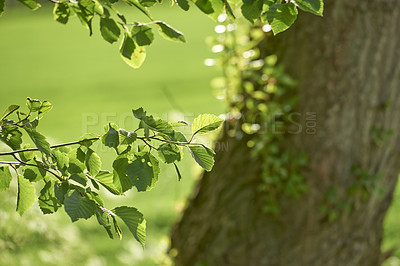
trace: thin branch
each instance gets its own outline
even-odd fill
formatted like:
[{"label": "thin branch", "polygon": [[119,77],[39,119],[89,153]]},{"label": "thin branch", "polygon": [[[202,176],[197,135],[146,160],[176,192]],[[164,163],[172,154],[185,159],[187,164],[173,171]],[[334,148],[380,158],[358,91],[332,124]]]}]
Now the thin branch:
[{"label": "thin branch", "polygon": [[0,164],[6,164],[11,165],[14,164],[18,165],[22,164],[18,162],[4,161],[0,161]]},{"label": "thin branch", "polygon": [[97,205],[98,209],[99,209],[104,212],[108,214],[109,215],[116,217],[118,216],[110,210],[107,209],[99,205]]},{"label": "thin branch", "polygon": [[[72,145],[81,144],[88,141],[91,141],[100,139],[100,137],[96,137],[96,138],[85,139],[83,140],[72,142],[71,142],[60,144],[50,146],[51,150],[52,149],[60,147],[68,146]],[[16,154],[24,152],[35,151],[39,151],[39,149],[37,148],[26,148],[28,149],[17,150],[8,152],[4,152],[0,153],[0,156],[3,156]]]},{"label": "thin branch", "polygon": [[14,154],[11,155],[21,164],[27,166],[31,166],[39,168],[44,170],[49,173],[53,175],[60,181],[65,181],[62,177],[46,168],[46,167],[39,165],[38,165],[27,163],[21,160]]}]

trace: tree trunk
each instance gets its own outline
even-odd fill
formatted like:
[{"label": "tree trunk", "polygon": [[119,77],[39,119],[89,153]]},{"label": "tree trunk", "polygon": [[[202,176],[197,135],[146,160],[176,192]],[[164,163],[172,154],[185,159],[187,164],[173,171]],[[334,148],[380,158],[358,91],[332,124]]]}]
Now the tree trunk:
[{"label": "tree trunk", "polygon": [[[257,189],[262,181],[260,175],[260,162],[251,157],[246,137],[239,139],[223,135],[218,146],[228,148],[217,152],[216,161],[213,171],[204,174],[182,218],[174,228],[172,236],[172,248],[177,250],[176,261],[178,265],[341,265],[380,265],[383,218],[391,201],[397,179],[400,142],[400,121],[398,117],[400,106],[400,1],[390,0],[349,1],[345,0],[326,0],[324,18],[301,13],[294,27],[269,41],[289,74],[298,81],[299,111],[301,115],[302,133],[288,136],[284,144],[295,153],[306,153],[310,155],[307,169],[303,171],[308,191],[300,198],[278,197],[282,212],[278,215],[268,214],[262,211],[263,202],[261,192]],[[308,130],[308,115],[311,111],[316,114],[316,132]],[[359,187],[355,194],[348,193],[350,188]],[[333,190],[336,194],[332,200],[329,195]],[[339,216],[332,220],[332,212]],[[321,205],[328,208],[323,211]]]}]

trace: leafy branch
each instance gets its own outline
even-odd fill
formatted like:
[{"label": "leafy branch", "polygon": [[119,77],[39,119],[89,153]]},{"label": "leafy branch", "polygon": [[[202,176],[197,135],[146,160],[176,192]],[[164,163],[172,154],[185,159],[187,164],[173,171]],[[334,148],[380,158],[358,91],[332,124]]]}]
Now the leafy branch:
[{"label": "leafy branch", "polygon": [[[5,160],[0,160],[0,192],[7,190],[12,179],[10,167],[15,171],[18,181],[17,212],[21,215],[33,205],[37,197],[33,183],[37,182],[43,185],[38,197],[39,206],[44,214],[54,213],[62,207],[70,217],[72,222],[96,216],[100,225],[104,227],[111,239],[116,233],[121,239],[122,235],[118,223],[117,217],[125,223],[135,238],[144,246],[145,240],[145,220],[140,212],[133,207],[123,206],[112,209],[105,208],[104,201],[98,192],[101,186],[113,195],[118,196],[135,187],[138,192],[147,191],[153,188],[157,181],[160,171],[160,163],[173,164],[180,181],[181,177],[177,164],[183,156],[183,149],[188,149],[196,162],[206,170],[210,171],[214,163],[214,151],[203,144],[191,142],[195,135],[212,131],[216,129],[222,124],[223,120],[211,114],[200,115],[193,121],[190,142],[177,128],[189,125],[183,121],[172,123],[149,115],[141,108],[133,110],[133,115],[139,122],[138,127],[132,133],[112,123],[106,124],[104,135],[84,134],[79,140],[55,145],[50,145],[44,136],[37,129],[40,121],[46,113],[52,109],[50,102],[27,98],[26,104],[28,109],[27,113],[19,112],[19,106],[12,105],[6,109],[0,120],[0,141],[10,147],[11,151],[0,152],[0,157],[12,156],[15,161]],[[116,157],[112,164],[113,172],[101,170],[101,159],[92,146],[97,141],[115,150]],[[35,147],[23,142],[23,130],[28,135]],[[9,118],[15,116],[15,121]]]},{"label": "leafy branch", "polygon": [[[146,47],[152,44],[154,40],[154,35],[152,26],[156,26],[157,30],[162,37],[169,40],[179,42],[186,42],[184,34],[162,21],[153,19],[149,9],[162,2],[162,0],[48,0],[54,4],[53,12],[54,19],[61,24],[67,24],[70,18],[76,16],[84,28],[89,29],[89,35],[93,35],[93,18],[100,17],[100,33],[104,40],[112,44],[120,40],[120,56],[131,67],[138,68],[142,65],[146,57]],[[259,21],[270,24],[274,35],[286,30],[297,20],[298,9],[320,16],[323,14],[323,0],[294,0],[290,1],[274,0],[245,0],[239,1],[229,0],[191,0],[195,5],[206,15],[217,21],[219,16],[227,14],[232,20],[241,15],[252,23]],[[149,22],[128,22],[125,15],[118,11],[116,7],[122,3],[128,5],[145,15]],[[189,0],[171,0],[169,4],[179,6],[183,11],[188,11],[190,7]],[[35,0],[17,0],[32,10],[36,10],[42,6]],[[4,12],[5,0],[0,0],[0,16]]]}]

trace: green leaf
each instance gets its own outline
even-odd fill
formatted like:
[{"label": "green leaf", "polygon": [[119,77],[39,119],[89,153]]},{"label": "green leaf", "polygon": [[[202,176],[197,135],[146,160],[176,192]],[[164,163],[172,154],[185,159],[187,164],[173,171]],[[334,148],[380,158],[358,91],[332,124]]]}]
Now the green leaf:
[{"label": "green leaf", "polygon": [[100,172],[101,168],[101,160],[99,156],[91,149],[89,148],[86,153],[85,163],[90,175],[93,176],[95,176]]},{"label": "green leaf", "polygon": [[49,180],[51,181],[46,182],[44,188],[40,191],[40,195],[38,199],[39,206],[43,214],[50,214],[55,212],[62,206],[55,196],[54,181]]},{"label": "green leaf", "polygon": [[132,35],[134,41],[140,46],[145,46],[149,45],[153,42],[154,38],[154,35],[151,28],[149,26],[143,25],[136,25],[132,27],[131,35]]},{"label": "green leaf", "polygon": [[53,106],[50,102],[46,101],[43,101],[38,111],[39,111],[38,114],[38,118],[41,119],[44,115],[45,114],[50,111],[53,107]]},{"label": "green leaf", "polygon": [[192,129],[193,135],[195,135],[199,133],[206,133],[214,130],[218,128],[224,121],[224,120],[214,115],[210,114],[202,114],[195,118],[192,125]]},{"label": "green leaf", "polygon": [[271,6],[270,7],[266,12],[267,20],[271,27],[274,34],[275,35],[286,30],[293,24],[297,17],[298,12],[296,6],[292,3],[287,3],[285,4],[275,4]]},{"label": "green leaf", "polygon": [[[14,112],[18,109],[19,109],[20,106],[16,105],[12,105],[8,107],[5,111],[1,117],[0,121],[4,119]],[[1,5],[0,7],[1,9]]]},{"label": "green leaf", "polygon": [[158,176],[160,172],[159,164],[157,160],[154,156],[147,152],[140,152],[135,155],[135,160],[134,160],[126,166],[126,172],[128,177],[132,184],[136,187],[138,191],[147,191],[154,187],[155,184],[158,180]]},{"label": "green leaf", "polygon": [[27,126],[24,127],[24,128],[34,143],[35,145],[39,150],[41,152],[46,153],[44,154],[49,155],[51,154],[51,150],[50,145],[47,141],[45,137],[34,129],[34,128]]},{"label": "green leaf", "polygon": [[41,104],[41,102],[37,99],[32,99],[29,97],[27,97],[26,104],[28,108],[30,111],[31,112],[35,112],[39,111]]},{"label": "green leaf", "polygon": [[113,124],[109,123],[108,128],[108,132],[102,137],[103,143],[104,145],[108,147],[115,148],[119,145],[119,135],[117,130],[115,129],[116,125],[111,125]]},{"label": "green leaf", "polygon": [[20,175],[18,175],[18,190],[17,207],[16,212],[22,216],[35,202],[36,197],[35,190],[35,189],[31,182]]},{"label": "green leaf", "polygon": [[67,170],[65,169],[69,167],[69,159],[68,154],[63,152],[59,149],[56,149],[52,151],[53,156],[56,161],[57,167],[60,170]]},{"label": "green leaf", "polygon": [[65,195],[68,193],[69,189],[70,186],[68,182],[57,182],[54,186],[54,194],[58,201],[62,204],[64,203]]},{"label": "green leaf", "polygon": [[82,173],[86,169],[85,164],[86,155],[85,154],[82,150],[81,148],[75,148],[68,152],[68,157],[69,165],[68,170],[71,174],[78,173],[76,174]]},{"label": "green leaf", "polygon": [[188,123],[184,121],[180,121],[176,122],[170,122],[169,124],[173,127],[189,126],[188,125]]},{"label": "green leaf", "polygon": [[89,34],[91,37],[92,33],[92,19],[94,15],[94,4],[92,1],[88,0],[82,0],[76,5],[70,5],[70,6],[73,10],[77,16],[83,26],[89,30]]},{"label": "green leaf", "polygon": [[91,216],[95,214],[96,210],[96,205],[94,201],[88,199],[88,198],[81,196],[79,192],[75,190],[69,190],[67,194],[65,196],[64,204],[64,208],[66,212],[70,217],[72,221],[73,222],[74,222],[81,218],[86,219],[90,218]]},{"label": "green leaf", "polygon": [[124,145],[129,145],[136,141],[137,137],[137,134],[134,132],[127,132],[126,130],[120,129],[119,128],[120,138],[120,143]]},{"label": "green leaf", "polygon": [[157,0],[139,0],[140,4],[145,7],[149,7],[154,6],[157,2]]},{"label": "green leaf", "polygon": [[178,167],[175,162],[173,163],[178,176],[178,180],[179,182],[182,178],[181,174]]},{"label": "green leaf", "polygon": [[[0,0],[0,17],[4,11],[5,1],[6,0]],[[2,120],[1,118],[0,120]]]},{"label": "green leaf", "polygon": [[125,0],[127,3],[131,5],[136,7],[138,9],[149,18],[152,20],[153,20],[152,16],[151,15],[147,9],[147,8],[143,6],[136,0]]},{"label": "green leaf", "polygon": [[111,226],[109,221],[108,214],[100,210],[96,210],[96,216],[99,224],[103,226],[107,232],[110,238],[113,239],[113,234],[111,230]]},{"label": "green leaf", "polygon": [[323,0],[295,0],[296,3],[298,7],[304,11],[311,13],[316,15],[323,16],[323,9],[324,5]]},{"label": "green leaf", "polygon": [[18,127],[9,125],[5,125],[5,126],[0,127],[0,140],[9,146],[11,149],[16,150],[20,149],[22,142],[22,134],[18,129]]},{"label": "green leaf", "polygon": [[214,164],[214,156],[215,154],[213,150],[209,148],[204,145],[188,145],[189,150],[192,156],[199,165],[207,171],[211,171],[212,168]]},{"label": "green leaf", "polygon": [[120,228],[118,224],[116,219],[114,218],[116,217],[112,217],[113,219],[113,223],[116,234],[118,235],[120,240],[122,239],[122,233]]},{"label": "green leaf", "polygon": [[126,173],[126,167],[128,164],[128,160],[126,156],[127,155],[119,155],[113,163],[113,181],[114,185],[117,189],[123,193],[132,188],[132,184],[129,179]]},{"label": "green leaf", "polygon": [[113,19],[109,18],[100,18],[100,29],[102,37],[108,42],[112,44],[114,42],[118,41],[120,34],[120,29],[116,22]]},{"label": "green leaf", "polygon": [[167,164],[172,163],[176,161],[180,161],[181,159],[181,153],[179,148],[174,144],[164,143],[158,147],[158,155],[162,162],[167,163]]},{"label": "green leaf", "polygon": [[42,180],[46,174],[46,171],[43,169],[38,167],[42,166],[43,168],[43,163],[35,160],[30,160],[26,162],[28,163],[26,164],[31,164],[26,166],[23,169],[24,172],[23,173],[24,178],[25,178],[31,182],[36,182]]},{"label": "green leaf", "polygon": [[193,1],[195,4],[203,13],[207,14],[211,14],[215,11],[214,10],[212,6],[212,2],[209,0],[193,0]]},{"label": "green leaf", "polygon": [[190,7],[189,4],[188,0],[176,0],[176,2],[180,8],[181,8],[185,11],[188,11]]},{"label": "green leaf", "polygon": [[141,46],[137,47],[133,40],[128,33],[125,33],[123,41],[120,48],[120,54],[124,61],[130,66],[134,68],[138,68],[142,65],[144,61],[146,56],[146,52],[145,48]]},{"label": "green leaf", "polygon": [[63,3],[56,3],[53,10],[54,19],[60,23],[62,24],[66,24],[68,21],[70,13],[70,10],[68,5]]},{"label": "green leaf", "polygon": [[140,109],[132,110],[135,117],[136,118],[140,120],[139,128],[141,128],[145,129],[146,138],[147,137],[148,137],[147,133],[149,129],[150,130],[156,131],[160,133],[166,134],[168,135],[173,134],[174,131],[172,127],[167,121],[160,119],[156,119],[152,116],[147,116],[145,110],[144,112],[143,108],[138,108]]},{"label": "green leaf", "polygon": [[[33,160],[35,157],[35,152],[33,151],[28,151],[24,152],[20,152],[19,155],[22,161],[26,162],[30,160]],[[24,144],[23,149],[29,149],[33,147],[28,143],[25,143],[27,144]]]},{"label": "green leaf", "polygon": [[164,22],[160,21],[156,21],[155,23],[157,24],[160,34],[166,39],[174,41],[181,42],[185,43],[186,41],[184,36],[181,32],[176,30]]},{"label": "green leaf", "polygon": [[146,221],[143,217],[143,216],[136,208],[124,206],[121,206],[116,208],[112,210],[117,216],[123,220],[123,221],[128,227],[131,232],[135,238],[143,247],[145,246],[146,226]]},{"label": "green leaf", "polygon": [[17,0],[22,3],[26,6],[33,10],[36,10],[42,6],[40,4],[33,0]]},{"label": "green leaf", "polygon": [[121,194],[119,190],[115,187],[113,177],[113,173],[106,171],[101,171],[95,176],[95,180],[97,181],[107,189],[107,190],[116,195],[120,195]]},{"label": "green leaf", "polygon": [[0,167],[0,192],[4,192],[5,191],[9,188],[11,180],[12,180],[12,176],[9,170],[9,167],[7,166],[4,166]]},{"label": "green leaf", "polygon": [[84,187],[86,187],[87,183],[87,179],[85,174],[83,173],[73,173],[69,178],[69,180],[72,180],[81,185]]},{"label": "green leaf", "polygon": [[261,0],[252,0],[250,1],[243,1],[243,6],[242,4],[241,9],[243,16],[251,22],[254,23],[254,21],[260,17],[263,7],[263,1]]}]

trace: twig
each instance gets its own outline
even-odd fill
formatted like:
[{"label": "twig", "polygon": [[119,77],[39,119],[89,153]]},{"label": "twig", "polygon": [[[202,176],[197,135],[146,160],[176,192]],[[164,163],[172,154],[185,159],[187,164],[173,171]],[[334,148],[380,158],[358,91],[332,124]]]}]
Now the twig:
[{"label": "twig", "polygon": [[[83,140],[72,142],[71,142],[60,144],[50,146],[51,150],[52,149],[60,147],[68,146],[72,145],[81,144],[88,141],[91,141],[100,139],[100,137],[96,137],[96,138],[85,139]],[[17,150],[8,152],[4,152],[0,153],[0,156],[3,156],[16,154],[24,152],[35,151],[39,151],[39,149],[37,148],[26,148],[28,149]]]}]

